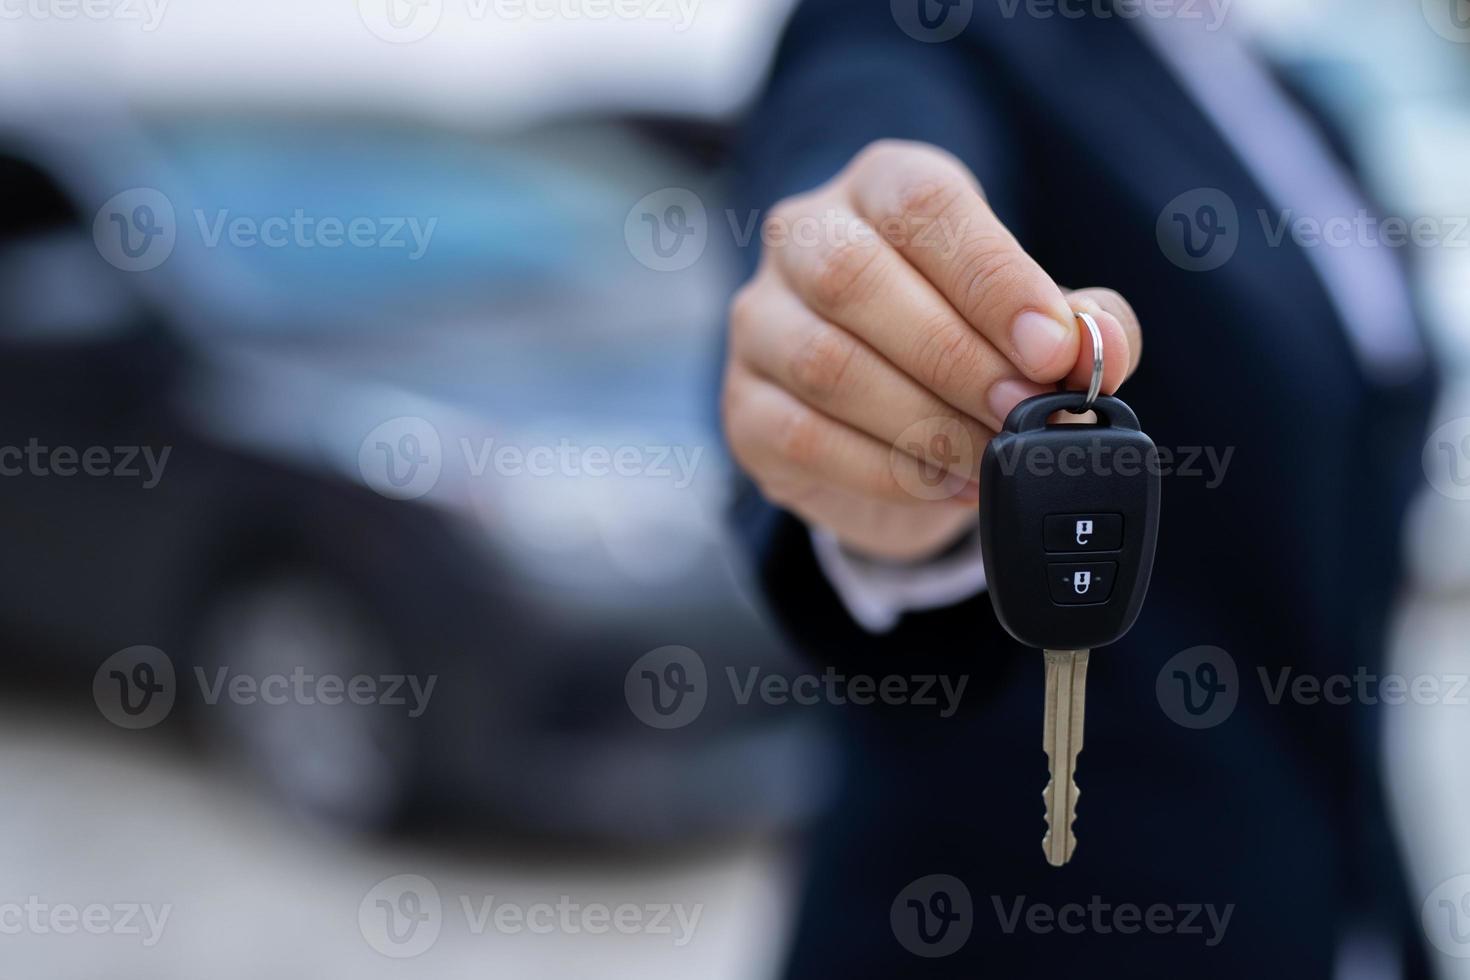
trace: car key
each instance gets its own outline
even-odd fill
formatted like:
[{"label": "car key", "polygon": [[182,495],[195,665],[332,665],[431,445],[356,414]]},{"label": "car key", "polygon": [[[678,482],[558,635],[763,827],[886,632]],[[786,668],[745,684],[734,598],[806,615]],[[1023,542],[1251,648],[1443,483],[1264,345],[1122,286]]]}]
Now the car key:
[{"label": "car key", "polygon": [[[1094,361],[1093,384],[1088,392],[1061,392],[1034,396],[1017,405],[984,453],[981,473],[980,534],[989,592],[998,620],[1018,642],[1044,651],[1046,694],[1043,747],[1048,757],[1050,781],[1044,793],[1046,827],[1043,848],[1049,863],[1058,867],[1070,859],[1075,848],[1076,762],[1083,743],[1086,673],[1091,650],[1118,641],[1136,621],[1149,583],[1157,535],[1161,487],[1155,447],[1129,406],[1115,397],[1098,397],[1102,356],[1101,338],[1090,316],[1078,314],[1093,334]],[[1097,413],[1099,424],[1049,424],[1048,419],[1063,409],[1079,414],[1090,410]]]}]

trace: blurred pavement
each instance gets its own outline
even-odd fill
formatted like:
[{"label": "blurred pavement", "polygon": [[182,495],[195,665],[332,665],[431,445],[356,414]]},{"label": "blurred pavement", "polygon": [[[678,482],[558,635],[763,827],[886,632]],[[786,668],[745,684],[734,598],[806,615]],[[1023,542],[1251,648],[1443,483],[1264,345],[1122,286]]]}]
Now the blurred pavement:
[{"label": "blurred pavement", "polygon": [[[782,848],[759,841],[717,852],[653,861],[548,857],[401,843],[358,845],[306,832],[228,776],[157,739],[144,749],[105,724],[80,724],[71,713],[11,703],[0,723],[0,779],[8,801],[0,813],[0,926],[5,980],[62,980],[99,977],[198,980],[204,963],[212,980],[275,978],[477,977],[576,977],[741,980],[774,976],[784,953],[791,915],[791,890]],[[433,883],[443,903],[438,939],[414,958],[390,958],[373,949],[374,930],[359,926],[359,908],[379,883],[396,875],[419,875]],[[600,909],[615,917],[620,910],[645,924],[592,935]],[[104,914],[113,925],[106,934],[88,935],[83,925],[89,904],[98,930]],[[569,908],[571,914],[531,912],[536,903]]]}]

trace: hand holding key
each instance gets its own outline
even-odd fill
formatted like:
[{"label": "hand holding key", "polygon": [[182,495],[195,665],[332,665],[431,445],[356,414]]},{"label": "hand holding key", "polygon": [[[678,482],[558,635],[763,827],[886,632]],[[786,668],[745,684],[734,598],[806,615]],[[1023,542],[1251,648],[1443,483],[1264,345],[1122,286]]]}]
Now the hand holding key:
[{"label": "hand holding key", "polygon": [[[1137,365],[1141,343],[1137,321],[1124,299],[1104,288],[1064,293],[1026,253],[986,204],[975,178],[949,154],[920,144],[884,142],[869,147],[826,186],[778,205],[764,229],[761,268],[733,300],[722,410],[732,452],[768,498],[838,537],[849,550],[891,560],[923,560],[975,528],[977,499],[991,516],[981,521],[991,593],[1002,622],[1022,641],[1046,649],[1047,702],[1045,746],[1055,774],[1047,791],[1047,860],[1060,865],[1073,853],[1074,769],[1081,746],[1087,649],[1114,641],[1131,623],[1147,577],[1143,560],[1146,501],[1119,484],[1117,500],[1082,487],[1057,508],[1055,485],[1005,474],[992,465],[998,447],[1035,439],[1089,438],[1094,427],[1066,426],[1076,432],[1051,434],[1043,425],[1049,412],[1080,403],[1082,395],[1051,395],[1062,400],[1040,415],[1036,407],[1058,381],[1112,393]],[[944,468],[941,500],[921,499],[910,491],[936,462]],[[974,452],[934,459],[928,448],[960,431]],[[1133,415],[1121,402],[1103,401],[1108,431],[1122,432]],[[1073,310],[1091,315],[1096,343],[1082,343]]]},{"label": "hand holding key", "polygon": [[[765,243],[758,272],[733,300],[723,403],[724,424],[734,456],[767,497],[814,525],[832,531],[851,551],[883,559],[917,562],[938,552],[975,527],[975,503],[981,494],[980,455],[1016,404],[1065,380],[1073,388],[1088,384],[1093,358],[1073,319],[1073,309],[1094,315],[1106,353],[1102,392],[1113,392],[1137,365],[1141,342],[1137,321],[1127,302],[1109,289],[1063,292],[991,211],[975,178],[951,154],[922,144],[884,141],[867,148],[828,184],[775,206],[761,237]],[[943,466],[940,500],[920,499],[908,490],[929,476],[921,467]],[[957,431],[973,451],[936,459],[930,449]]]},{"label": "hand holding key", "polygon": [[[1008,417],[1004,431],[988,446],[981,469],[986,491],[980,506],[980,531],[991,600],[999,621],[1019,642],[1044,650],[1045,692],[1043,743],[1051,775],[1044,793],[1046,829],[1043,845],[1048,862],[1059,867],[1075,852],[1076,763],[1083,744],[1086,676],[1091,649],[1115,642],[1131,627],[1141,608],[1152,570],[1160,506],[1160,476],[1152,458],[1155,449],[1132,410],[1117,398],[1098,398],[1095,383],[1086,394],[1057,393],[1024,400]],[[1062,410],[1081,412],[1091,408],[1099,417],[1098,425],[1048,424],[1048,419]],[[1102,373],[1102,343],[1095,341],[1098,376]]]}]

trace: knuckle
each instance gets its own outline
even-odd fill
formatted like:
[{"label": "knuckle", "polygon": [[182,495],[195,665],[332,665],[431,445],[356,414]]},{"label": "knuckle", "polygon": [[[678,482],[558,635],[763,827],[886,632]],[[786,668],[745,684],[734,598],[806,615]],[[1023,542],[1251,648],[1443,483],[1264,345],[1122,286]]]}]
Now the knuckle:
[{"label": "knuckle", "polygon": [[934,323],[923,326],[915,335],[919,338],[915,359],[921,379],[931,391],[944,392],[968,389],[980,374],[979,346],[967,327],[962,327],[944,318],[937,318]]},{"label": "knuckle", "polygon": [[906,222],[939,220],[949,212],[967,191],[966,185],[956,175],[927,167],[917,168],[899,178],[899,182],[894,198],[896,213],[888,216]]},{"label": "knuckle", "polygon": [[798,467],[810,466],[816,459],[820,446],[821,433],[817,417],[814,412],[802,406],[795,406],[785,412],[778,422],[772,436],[772,446],[777,456],[788,463]]},{"label": "knuckle", "polygon": [[1082,296],[1095,304],[1099,308],[1114,315],[1124,322],[1136,321],[1136,317],[1130,303],[1117,291],[1108,287],[1091,287],[1081,291]]},{"label": "knuckle", "polygon": [[1125,327],[1132,327],[1136,330],[1139,326],[1139,320],[1135,310],[1125,297],[1114,289],[1104,288],[1098,291],[1103,298],[1101,302],[1105,309],[1114,314]]},{"label": "knuckle", "polygon": [[762,241],[772,243],[779,249],[789,238],[788,231],[807,211],[807,199],[803,194],[782,199],[771,207],[762,223]]},{"label": "knuckle", "polygon": [[752,413],[749,409],[745,383],[737,380],[735,371],[727,371],[726,379],[721,392],[720,405],[722,425],[731,455],[742,469],[756,479],[762,469],[762,456],[759,435]]},{"label": "knuckle", "polygon": [[956,281],[952,285],[952,295],[961,296],[962,314],[978,327],[980,319],[995,311],[1008,317],[1012,311],[1004,307],[1015,304],[1011,298],[1023,295],[1030,281],[1030,271],[1021,254],[1012,243],[992,236],[972,244],[955,266]]},{"label": "knuckle", "polygon": [[922,152],[923,144],[895,138],[881,138],[868,143],[853,159],[850,169],[864,171],[875,168],[882,169],[900,162],[906,162]]},{"label": "knuckle", "polygon": [[741,331],[755,321],[756,307],[759,300],[759,288],[754,279],[739,288],[731,298],[729,306],[729,320],[732,332]]},{"label": "knuckle", "polygon": [[881,138],[868,143],[853,159],[852,169],[886,171],[893,167],[923,166],[930,168],[960,169],[962,165],[948,152],[932,144],[919,141],[894,138]]},{"label": "knuckle", "polygon": [[830,242],[819,249],[811,271],[810,286],[814,300],[825,309],[839,309],[856,300],[873,270],[880,251],[871,245],[849,240]]},{"label": "knuckle", "polygon": [[801,344],[791,363],[792,378],[798,395],[815,404],[828,403],[840,391],[856,353],[856,345],[836,330],[824,327],[813,331]]},{"label": "knuckle", "polygon": [[913,225],[924,227],[947,216],[968,196],[981,194],[978,184],[964,163],[947,151],[929,144],[896,140],[881,140],[869,145],[854,161],[853,169],[862,184],[883,190],[874,195],[869,205],[875,212],[871,216],[889,236],[903,232],[914,233]]}]

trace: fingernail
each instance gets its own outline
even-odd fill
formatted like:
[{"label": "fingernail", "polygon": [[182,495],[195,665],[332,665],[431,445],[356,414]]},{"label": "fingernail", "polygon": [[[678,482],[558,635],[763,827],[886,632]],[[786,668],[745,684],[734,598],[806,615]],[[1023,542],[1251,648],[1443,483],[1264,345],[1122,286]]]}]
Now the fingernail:
[{"label": "fingernail", "polygon": [[990,389],[987,399],[988,405],[994,416],[996,427],[1003,426],[1009,415],[1020,402],[1035,395],[1046,393],[1047,389],[1040,385],[1019,379],[1007,379],[995,383]]},{"label": "fingernail", "polygon": [[1032,370],[1040,370],[1052,362],[1061,348],[1070,341],[1072,334],[1071,330],[1044,314],[1034,311],[1027,311],[1018,316],[1012,326],[1012,342],[1016,353],[1022,362],[1022,366]]}]

